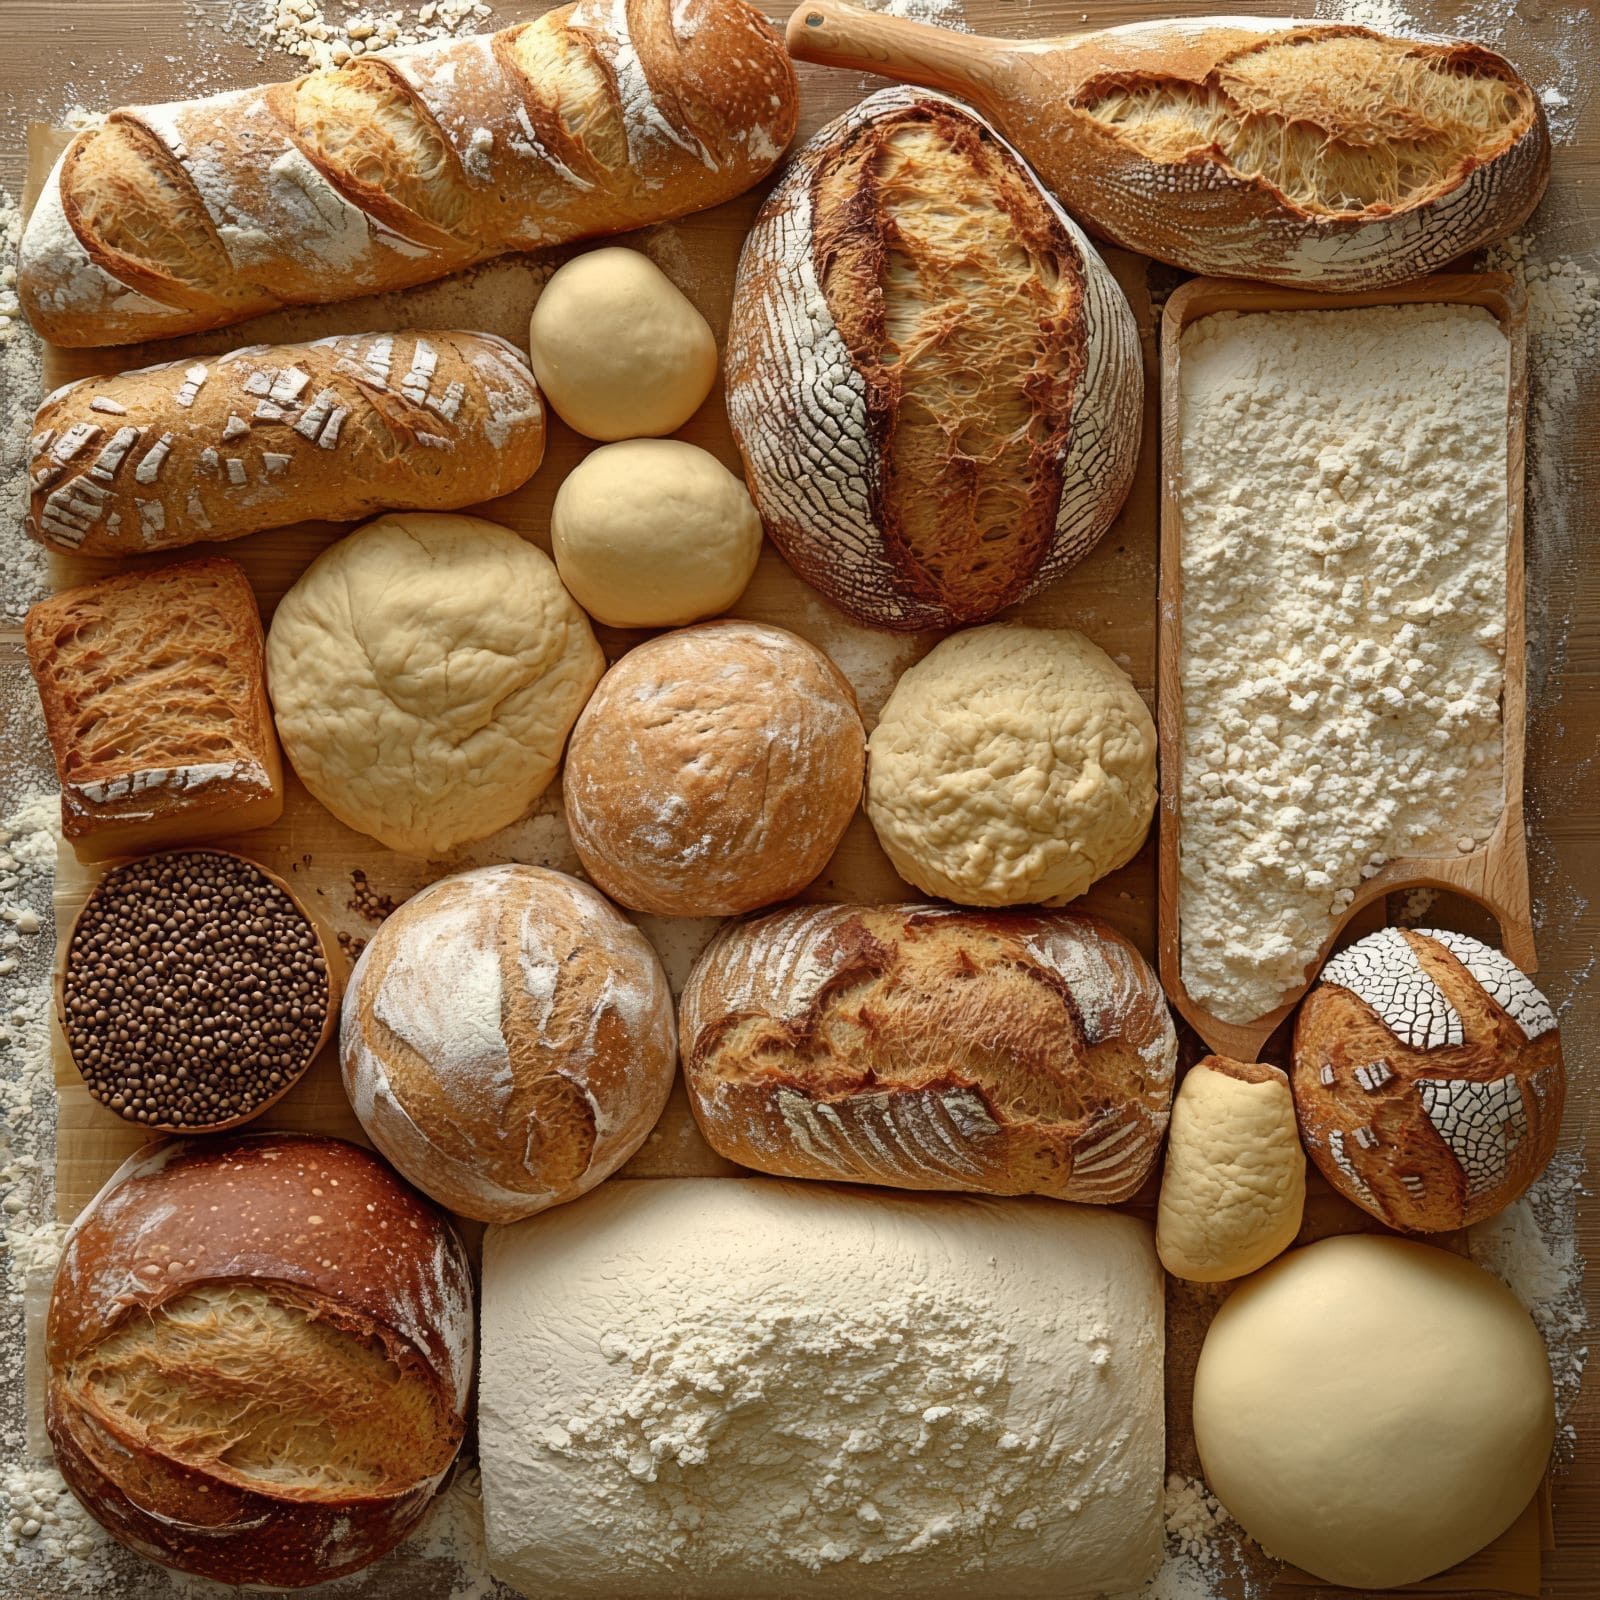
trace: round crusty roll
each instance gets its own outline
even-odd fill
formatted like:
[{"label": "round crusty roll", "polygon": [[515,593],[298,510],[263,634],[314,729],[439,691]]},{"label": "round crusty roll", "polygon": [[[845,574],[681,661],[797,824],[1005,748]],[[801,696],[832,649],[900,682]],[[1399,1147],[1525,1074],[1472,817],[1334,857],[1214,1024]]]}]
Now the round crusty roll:
[{"label": "round crusty roll", "polygon": [[1131,943],[1093,918],[1063,913],[987,913],[915,904],[798,906],[724,928],[698,961],[681,998],[681,1032],[685,1078],[695,1118],[711,1147],[726,1158],[775,1175],[998,1194],[1039,1193],[1070,1201],[1114,1203],[1131,1197],[1151,1169],[1166,1127],[1177,1051],[1176,1033],[1155,975]]},{"label": "round crusty roll", "polygon": [[604,891],[634,910],[669,916],[733,916],[795,895],[821,873],[861,801],[866,742],[855,694],[825,653],[785,629],[727,619],[660,635],[629,652],[608,671],[573,729],[563,775],[568,828],[585,870]]},{"label": "round crusty roll", "polygon": [[1470,936],[1447,930],[1382,928],[1332,957],[1301,1009],[1294,1034],[1292,1082],[1302,1139],[1322,1173],[1337,1190],[1393,1228],[1427,1232],[1460,1228],[1492,1215],[1520,1197],[1544,1169],[1555,1149],[1565,1098],[1565,1074],[1556,1016],[1543,995],[1508,957]]},{"label": "round crusty roll", "polygon": [[388,917],[361,955],[344,998],[339,1050],[346,1090],[365,1132],[406,1178],[453,1211],[486,1222],[511,1222],[584,1194],[624,1163],[646,1138],[665,1105],[677,1064],[671,993],[656,954],[642,935],[589,885],[557,871],[510,863],[439,879]]},{"label": "round crusty roll", "polygon": [[48,1313],[46,1424],[59,1468],[76,1497],[117,1539],[151,1560],[230,1585],[300,1588],[353,1572],[387,1552],[418,1524],[463,1439],[474,1352],[472,1276],[462,1242],[448,1220],[396,1178],[372,1152],[329,1138],[271,1133],[151,1144],[125,1163],[81,1214],[66,1239]]}]

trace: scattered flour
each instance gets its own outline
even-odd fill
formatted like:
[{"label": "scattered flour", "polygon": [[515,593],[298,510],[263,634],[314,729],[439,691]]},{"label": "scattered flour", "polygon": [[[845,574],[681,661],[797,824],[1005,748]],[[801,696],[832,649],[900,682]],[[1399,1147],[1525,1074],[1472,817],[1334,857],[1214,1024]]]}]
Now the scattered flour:
[{"label": "scattered flour", "polygon": [[860,0],[867,8],[894,17],[966,32],[972,31],[965,17],[963,0]]},{"label": "scattered flour", "polygon": [[[252,26],[263,40],[319,68],[340,65],[360,55],[478,29],[491,14],[491,6],[482,0],[436,0],[402,9],[325,5],[318,0],[238,0],[233,14]],[[342,9],[345,14],[330,20],[328,12]]]},{"label": "scattered flour", "polygon": [[9,623],[19,622],[29,605],[44,592],[46,563],[43,547],[23,534],[21,516],[29,487],[28,466],[33,414],[41,393],[41,346],[20,314],[16,285],[15,257],[22,230],[22,214],[12,195],[0,189],[0,508],[0,618]]}]

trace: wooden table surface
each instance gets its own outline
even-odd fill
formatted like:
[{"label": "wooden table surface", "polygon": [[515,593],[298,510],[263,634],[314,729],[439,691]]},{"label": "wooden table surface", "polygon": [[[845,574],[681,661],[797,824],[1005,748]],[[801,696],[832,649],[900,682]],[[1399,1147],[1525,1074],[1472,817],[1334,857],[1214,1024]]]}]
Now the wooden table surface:
[{"label": "wooden table surface", "polygon": [[[1599,383],[1591,372],[1556,441],[1571,522],[1561,539],[1535,503],[1528,530],[1531,634],[1527,802],[1542,984],[1560,1009],[1574,1087],[1563,1146],[1588,1146],[1599,1092],[1586,1066],[1600,1040],[1599,991],[1585,983],[1600,921],[1587,896],[1600,881],[1600,798],[1591,768],[1600,731],[1600,567],[1582,552],[1600,533]],[[70,104],[91,108],[181,97],[294,74],[297,65],[227,19],[263,9],[237,0],[0,0],[0,185],[21,197],[27,123],[54,120]],[[1153,365],[1146,361],[1152,389],[1137,487],[1118,525],[1077,573],[1028,610],[1028,615],[1083,628],[1124,661],[1147,696],[1154,678],[1156,520]],[[1600,113],[1586,99],[1600,73],[1600,35],[1584,13],[1536,10],[1504,20],[1504,47],[1537,85],[1558,81],[1577,111],[1577,133],[1557,148],[1552,192],[1536,225],[1563,253],[1593,257],[1600,203],[1593,186],[1600,163]],[[1590,1381],[1574,1418],[1579,1434],[1576,1456],[1553,1486],[1557,1549],[1545,1559],[1545,1595],[1577,1600],[1600,1597],[1600,1383]],[[928,641],[900,648],[842,633],[822,603],[799,588],[770,548],[741,614],[782,621],[865,666],[882,688]],[[1167,13],[1203,14],[1217,5],[1111,4],[1085,13],[1062,0],[966,0],[965,17],[974,30],[1037,37]],[[345,891],[333,917],[358,936],[371,901],[415,887],[369,840],[319,829],[319,839],[338,843]],[[62,1211],[74,1210],[95,1169],[125,1132],[67,1084]],[[1090,903],[1154,952],[1155,863],[1150,851],[1095,890]],[[714,258],[729,262],[758,197],[747,196],[657,239],[663,264],[688,241],[687,268]],[[863,898],[893,893],[863,819],[859,819],[822,891],[838,899],[840,873]],[[506,510],[504,518],[547,543],[539,520],[555,486],[582,449],[558,424],[533,496]],[[802,135],[861,96],[872,80],[802,67]],[[19,622],[30,596],[5,593],[0,604],[0,708],[26,704]],[[1179,281],[1178,275],[1113,251],[1108,255],[1149,339],[1156,299]],[[267,535],[222,552],[243,556],[269,609],[299,569]],[[393,1600],[444,1600],[433,1580],[386,1565],[383,1583],[335,1590]],[[1596,1264],[1587,1286],[1591,1323],[1600,1322],[1600,1202],[1586,1196],[1581,1207],[1580,1248]],[[1446,31],[1473,31],[1443,0],[1419,0],[1411,14]],[[720,334],[727,314],[716,284],[698,273],[701,305]],[[720,410],[701,441],[733,460]],[[501,3],[486,28],[543,8]],[[43,752],[12,726],[0,750]],[[1572,59],[1590,75],[1582,85],[1561,78]],[[514,297],[497,300],[506,316],[521,315]],[[279,869],[302,841],[285,837]],[[603,631],[610,655],[627,640]],[[1261,10],[1294,16],[1294,7],[1269,3]],[[338,1086],[331,1076],[322,1085],[332,1105]],[[9,508],[6,538],[21,537]],[[125,363],[94,356],[99,371]],[[167,1593],[152,1575],[149,1596]],[[210,348],[236,343],[224,332]]]}]

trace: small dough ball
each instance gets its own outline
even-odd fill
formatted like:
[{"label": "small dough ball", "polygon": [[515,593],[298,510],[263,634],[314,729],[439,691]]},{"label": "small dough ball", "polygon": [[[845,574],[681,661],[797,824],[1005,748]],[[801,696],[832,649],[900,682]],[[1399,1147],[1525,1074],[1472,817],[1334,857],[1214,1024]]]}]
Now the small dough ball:
[{"label": "small dough ball", "polygon": [[1156,734],[1153,720],[1128,675],[1091,641],[1077,631],[991,624],[950,635],[899,679],[870,739],[867,810],[880,843],[900,876],[926,893],[971,906],[1064,905],[1139,852],[1156,803]]},{"label": "small dough ball", "polygon": [[594,449],[564,480],[556,497],[551,520],[553,554],[563,582],[588,613],[601,623],[624,628],[677,626],[726,611],[739,598],[754,571],[762,543],[762,525],[744,483],[707,451],[677,440],[635,439]]},{"label": "small dough ball", "polygon": [[666,916],[732,916],[787,898],[805,888],[825,867],[860,803],[865,751],[864,732],[852,687],[824,653],[785,629],[725,619],[657,636],[625,655],[608,671],[573,732],[564,774],[566,815],[575,848],[588,874],[604,891],[631,909]]},{"label": "small dough ball", "polygon": [[604,669],[604,657],[585,616],[561,584],[555,566],[541,550],[501,526],[473,517],[422,513],[384,516],[331,545],[306,570],[277,607],[267,641],[269,687],[283,749],[309,792],[339,820],[402,854],[437,858],[519,819],[555,777],[567,733]]},{"label": "small dough ball", "polygon": [[1241,1277],[1265,1265],[1293,1243],[1301,1224],[1305,1193],[1305,1157],[1299,1141],[1294,1104],[1286,1074],[1272,1065],[1208,1056],[1185,1075],[1173,1106],[1158,1207],[1157,1248],[1166,1271],[1191,1282],[1219,1282]]},{"label": "small dough ball", "polygon": [[688,420],[711,392],[717,373],[717,348],[711,328],[685,295],[644,255],[632,249],[612,247],[589,252],[568,262],[551,277],[536,302],[530,325],[530,358],[540,389],[560,417],[577,432],[604,441],[670,434]]},{"label": "small dough ball", "polygon": [[397,1170],[419,1189],[461,1215],[488,1222],[510,1222],[583,1195],[626,1161],[642,1145],[666,1104],[676,1070],[676,1034],[671,993],[659,960],[644,936],[591,886],[565,874],[520,863],[456,873],[425,888],[387,918],[363,951],[346,992],[341,1020],[340,1057],[346,1091],[362,1128]]},{"label": "small dough ball", "polygon": [[1527,1312],[1497,1279],[1458,1255],[1414,1242],[1369,1235],[1333,1237],[1288,1254],[1234,1290],[1208,1330],[1194,1380],[1193,1428],[1206,1480],[1227,1511],[1269,1552],[1332,1584],[1383,1591],[1444,1571],[1498,1537],[1526,1507],[1546,1467],[1555,1431],[1553,1384],[1544,1345]]}]

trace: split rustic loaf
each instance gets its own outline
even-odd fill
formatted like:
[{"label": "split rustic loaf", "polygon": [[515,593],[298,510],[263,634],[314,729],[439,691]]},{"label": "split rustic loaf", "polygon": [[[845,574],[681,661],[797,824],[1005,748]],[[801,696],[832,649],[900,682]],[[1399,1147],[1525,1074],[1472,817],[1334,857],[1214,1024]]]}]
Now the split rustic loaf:
[{"label": "split rustic loaf", "polygon": [[433,332],[347,335],[301,344],[244,347],[209,361],[181,361],[73,383],[49,395],[35,414],[28,531],[43,543],[81,555],[121,556],[205,541],[221,541],[306,518],[346,521],[389,507],[442,511],[489,499],[521,486],[538,467],[544,447],[544,409],[526,357],[507,341],[483,333]]},{"label": "split rustic loaf", "polygon": [[766,529],[795,571],[860,623],[899,631],[983,621],[1062,575],[1091,548],[1113,520],[1132,482],[1143,406],[1138,334],[1127,301],[1088,241],[1011,148],[967,108],[934,93],[882,90],[818,133],[790,166],[746,241],[738,270],[726,362],[729,416]]},{"label": "split rustic loaf", "polygon": [[768,22],[738,0],[584,0],[491,35],[449,39],[373,56],[287,82],[183,103],[115,110],[103,126],[77,135],[51,173],[23,237],[17,290],[41,336],[68,347],[126,343],[224,325],[285,305],[319,303],[426,282],[486,258],[653,223],[715,205],[745,190],[771,169],[794,132],[796,96],[793,67]]},{"label": "split rustic loaf", "polygon": [[727,1158],[775,1175],[872,1183],[901,1188],[1044,1194],[1071,1201],[1117,1203],[1133,1195],[1148,1174],[1166,1129],[1177,1051],[1175,1030],[1155,975],[1130,943],[1093,918],[1068,913],[982,912],[915,904],[798,906],[726,928],[700,958],[681,997],[680,1044],[692,1109],[709,1144]]}]

